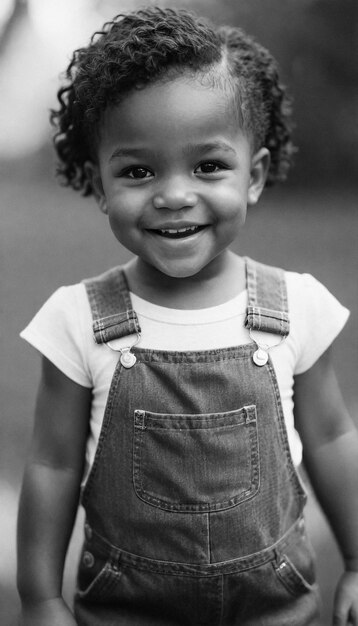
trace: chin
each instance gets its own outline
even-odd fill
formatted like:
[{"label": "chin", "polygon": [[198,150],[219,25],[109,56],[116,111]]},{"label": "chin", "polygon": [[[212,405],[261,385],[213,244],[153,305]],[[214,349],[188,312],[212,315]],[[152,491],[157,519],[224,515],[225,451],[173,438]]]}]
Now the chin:
[{"label": "chin", "polygon": [[182,278],[188,278],[193,276],[200,272],[201,268],[197,269],[192,267],[182,267],[158,267],[157,269],[168,277],[181,279]]}]

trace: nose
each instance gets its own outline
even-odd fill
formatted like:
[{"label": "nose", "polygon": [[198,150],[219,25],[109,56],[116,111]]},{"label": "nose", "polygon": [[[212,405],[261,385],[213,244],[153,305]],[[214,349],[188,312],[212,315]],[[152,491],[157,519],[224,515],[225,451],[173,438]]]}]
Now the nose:
[{"label": "nose", "polygon": [[190,182],[182,177],[175,176],[164,182],[158,187],[153,197],[153,204],[156,209],[164,208],[172,210],[180,210],[180,209],[193,207],[197,202],[197,196],[195,192],[191,187]]}]

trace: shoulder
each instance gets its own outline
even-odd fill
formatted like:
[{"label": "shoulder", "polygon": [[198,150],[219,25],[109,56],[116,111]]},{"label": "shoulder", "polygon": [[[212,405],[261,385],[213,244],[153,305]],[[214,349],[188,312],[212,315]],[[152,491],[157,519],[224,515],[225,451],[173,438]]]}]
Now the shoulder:
[{"label": "shoulder", "polygon": [[21,334],[25,339],[29,333],[44,335],[55,338],[64,334],[73,336],[81,333],[84,326],[91,317],[90,309],[84,285],[81,283],[68,286],[62,286],[55,291],[44,303]]},{"label": "shoulder", "polygon": [[321,283],[310,274],[306,273],[299,273],[285,270],[284,273],[287,290],[289,299],[293,305],[301,301],[302,296],[306,297],[318,294],[318,297],[326,289],[322,283]]},{"label": "shoulder", "polygon": [[285,272],[289,313],[291,328],[291,339],[294,345],[297,358],[295,374],[299,374],[310,368],[323,353],[334,341],[343,328],[349,316],[349,312],[327,288],[318,280],[309,274],[301,274],[294,272]]},{"label": "shoulder", "polygon": [[290,271],[284,272],[290,311],[294,312],[298,309],[300,313],[304,310],[313,314],[327,315],[331,312],[339,312],[347,311],[333,294],[329,290],[329,289],[313,276],[307,273],[302,274]]},{"label": "shoulder", "polygon": [[84,283],[80,281],[80,283],[69,285],[59,287],[49,298],[45,303],[46,306],[56,306],[60,308],[67,308],[68,306],[73,307],[79,304],[83,305],[86,299],[86,292]]},{"label": "shoulder", "polygon": [[65,323],[67,322],[71,323],[74,320],[78,320],[89,312],[89,307],[85,287],[83,283],[79,283],[72,285],[59,287],[45,302],[34,317],[38,322],[43,323],[47,320],[51,319],[55,319],[59,322]]},{"label": "shoulder", "polygon": [[67,376],[80,385],[90,387],[91,383],[86,360],[87,345],[91,342],[91,314],[85,289],[82,284],[61,287],[52,294],[19,335],[50,361]]},{"label": "shoulder", "polygon": [[84,278],[78,283],[62,286],[57,289],[45,302],[40,311],[52,311],[56,308],[57,312],[61,312],[67,317],[74,315],[77,317],[82,313],[90,317],[89,293],[95,284],[99,289],[101,285],[107,289],[112,284],[117,282],[122,279],[123,275],[122,271],[122,266],[117,266],[109,269],[95,276]]}]

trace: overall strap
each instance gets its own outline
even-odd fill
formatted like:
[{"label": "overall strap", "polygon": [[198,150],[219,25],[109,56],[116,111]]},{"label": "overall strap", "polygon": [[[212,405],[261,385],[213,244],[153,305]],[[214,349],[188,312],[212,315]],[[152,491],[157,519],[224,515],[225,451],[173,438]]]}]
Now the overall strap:
[{"label": "overall strap", "polygon": [[261,331],[271,333],[278,334],[285,337],[289,334],[289,320],[286,283],[283,269],[272,267],[256,262],[249,258],[245,258],[246,264],[246,275],[248,294],[248,305],[245,323],[245,327],[251,330]]},{"label": "overall strap", "polygon": [[137,316],[132,307],[127,280],[124,272],[120,267],[116,267],[96,277],[82,281],[85,285],[91,309],[93,321],[93,332],[96,343],[100,344],[132,334],[140,334],[141,330],[139,324]]}]

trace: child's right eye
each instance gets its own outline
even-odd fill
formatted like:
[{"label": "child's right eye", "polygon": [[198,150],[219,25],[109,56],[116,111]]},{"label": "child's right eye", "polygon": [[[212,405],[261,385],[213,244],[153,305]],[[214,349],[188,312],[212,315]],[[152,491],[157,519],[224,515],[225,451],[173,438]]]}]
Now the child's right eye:
[{"label": "child's right eye", "polygon": [[125,176],[132,179],[136,179],[138,180],[148,178],[152,176],[152,172],[146,168],[142,167],[131,167],[129,168],[128,168],[122,172],[122,176]]}]

